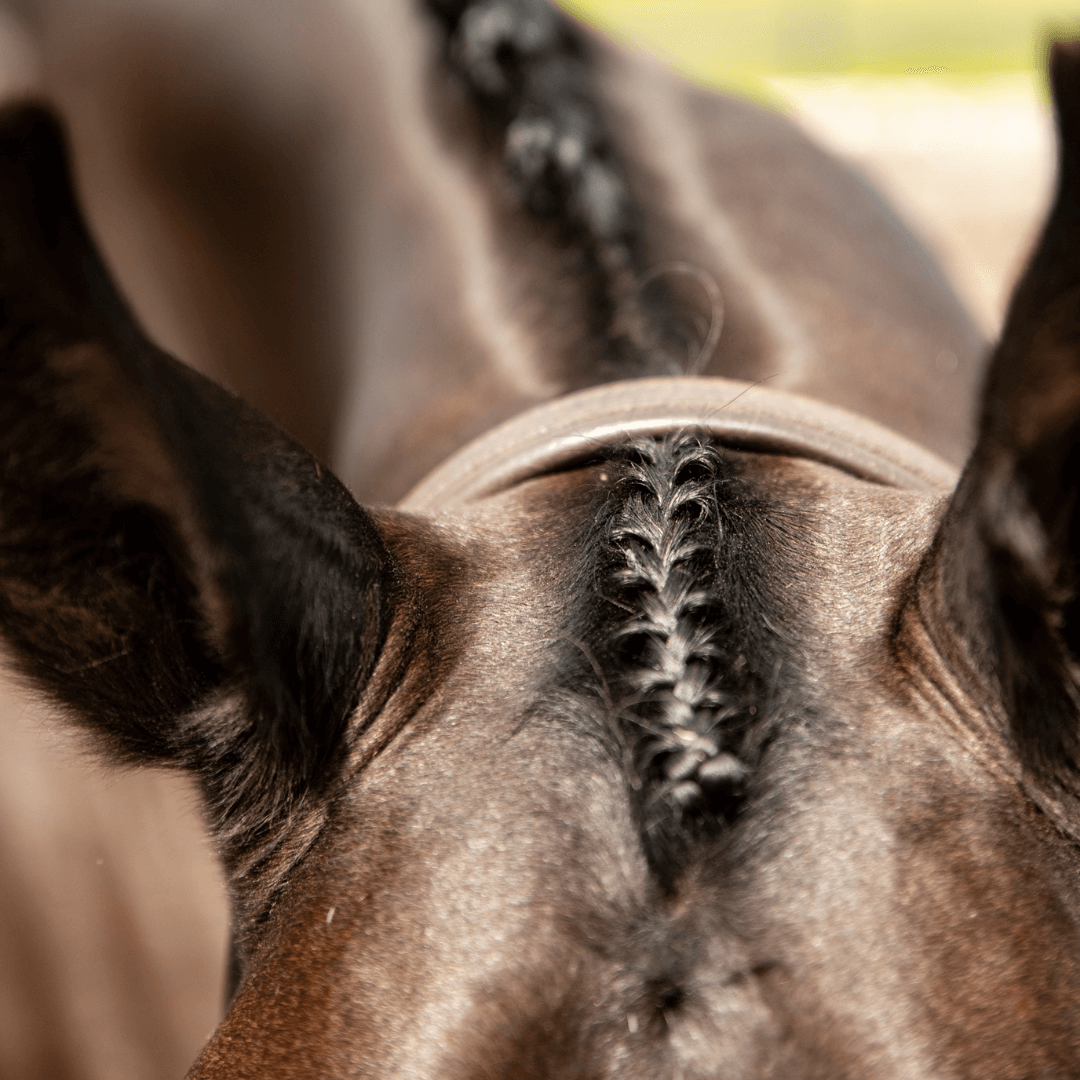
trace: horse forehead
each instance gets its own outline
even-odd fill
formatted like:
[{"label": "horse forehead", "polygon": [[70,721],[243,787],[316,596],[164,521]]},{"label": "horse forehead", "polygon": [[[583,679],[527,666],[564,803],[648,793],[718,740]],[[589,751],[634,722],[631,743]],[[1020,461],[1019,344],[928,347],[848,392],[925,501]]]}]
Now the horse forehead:
[{"label": "horse forehead", "polygon": [[[600,602],[598,582],[581,573],[586,548],[598,540],[592,523],[604,495],[601,466],[578,473],[546,477],[479,504],[470,513],[422,523],[423,544],[408,518],[397,518],[392,546],[403,554],[413,573],[431,578],[432,550],[452,549],[460,560],[455,582],[439,596],[432,614],[444,638],[445,663],[431,666],[417,706],[395,742],[364,777],[365,784],[385,775],[385,791],[371,803],[392,808],[400,797],[428,827],[457,821],[473,846],[522,830],[521,818],[556,820],[560,827],[592,831],[597,850],[618,851],[615,894],[638,872],[623,790],[626,780],[610,747],[601,749],[594,729],[536,707],[567,656],[595,669],[594,642],[579,634],[574,615]],[[857,742],[883,745],[902,727],[921,735],[929,721],[895,685],[904,678],[888,642],[898,609],[941,516],[942,499],[860,481],[820,464],[766,455],[747,455],[743,474],[757,514],[772,521],[751,543],[725,536],[717,542],[737,544],[738,617],[730,633],[753,635],[766,623],[777,641],[770,671],[793,714],[812,709],[826,728],[840,723]],[[405,770],[422,786],[411,800]],[[600,671],[600,694],[613,691]],[[586,710],[587,694],[569,708]],[[443,816],[446,799],[453,803],[449,818]]]},{"label": "horse forehead", "polygon": [[[727,633],[752,637],[766,627],[775,639],[773,663],[787,686],[830,697],[830,710],[863,708],[893,680],[896,660],[886,641],[943,511],[945,498],[868,483],[821,464],[773,455],[738,454],[741,483],[718,494],[752,507],[743,521],[717,535],[718,555],[732,548],[723,572],[734,595],[720,598],[735,619]],[[538,479],[457,512],[425,520],[397,514],[390,521],[391,545],[414,579],[440,584],[425,600],[447,655],[439,671],[429,663],[428,698],[412,731],[430,725],[467,746],[518,732],[540,689],[569,653],[594,664],[593,645],[580,630],[580,612],[603,603],[604,585],[587,566],[589,549],[598,543],[597,510],[609,495],[605,465]],[[448,556],[457,569],[448,573]]]},{"label": "horse forehead", "polygon": [[829,656],[839,663],[846,662],[850,651],[878,643],[893,620],[919,566],[928,550],[947,503],[947,495],[933,495],[867,483],[812,462],[787,460],[772,472],[782,474],[770,484],[774,506],[796,508],[802,526],[787,564],[793,580],[787,587],[801,597],[798,620],[803,630],[801,638],[818,659]]},{"label": "horse forehead", "polygon": [[[899,957],[911,932],[882,883],[901,880],[905,833],[953,811],[926,801],[943,776],[964,806],[964,784],[986,785],[950,743],[925,745],[926,717],[911,715],[867,655],[886,661],[874,645],[927,544],[941,508],[934,499],[865,484],[810,463],[762,457],[743,474],[792,540],[783,553],[747,551],[750,572],[771,578],[766,589],[796,598],[781,610],[799,625],[779,627],[810,684],[792,704],[827,712],[824,725],[795,724],[762,774],[757,807],[724,845],[690,861],[685,879],[667,896],[655,889],[623,775],[610,751],[574,728],[528,712],[566,640],[578,546],[589,541],[596,500],[596,476],[550,477],[494,499],[470,515],[419,524],[395,518],[393,543],[417,575],[445,548],[458,552],[459,574],[437,614],[458,635],[450,666],[393,742],[359,773],[304,873],[297,876],[280,908],[282,926],[249,993],[257,996],[313,938],[321,942],[319,976],[305,1008],[377,1018],[376,1029],[363,1033],[368,1053],[387,1076],[405,1059],[418,1074],[443,1072],[487,1053],[510,1016],[522,1032],[534,1021],[544,1030],[522,1040],[528,1047],[560,1026],[550,1018],[580,999],[600,1009],[597,1031],[614,1015],[623,1039],[656,1010],[657,986],[692,994],[693,1007],[664,1021],[676,1042],[685,1027],[686,1063],[693,1059],[691,1029],[725,1015],[733,1051],[744,1056],[781,1021],[771,996],[807,995],[810,1014],[826,991],[839,1008],[866,1001],[857,1040],[900,1040],[911,1019],[881,987],[892,969],[870,930],[880,924],[895,928],[888,947]],[[944,865],[964,843],[957,837],[925,861]],[[822,949],[842,958],[824,973],[815,960]]]},{"label": "horse forehead", "polygon": [[[819,632],[828,630],[831,645],[838,635],[856,638],[869,632],[871,619],[887,617],[886,609],[895,602],[928,549],[947,498],[864,481],[829,466],[802,459],[731,451],[742,472],[738,493],[719,492],[718,499],[753,502],[766,527],[740,546],[739,573],[767,578],[769,588],[801,599],[791,631],[807,630],[817,641]],[[556,634],[570,604],[588,602],[586,585],[575,573],[596,533],[590,527],[606,494],[604,468],[598,466],[578,472],[539,478],[506,493],[480,500],[463,511],[437,516],[431,536],[466,555],[468,581],[447,612],[459,618],[466,593],[476,620],[501,622],[503,634],[513,631],[515,620],[550,622]],[[408,550],[414,533],[405,524],[399,550]],[[718,537],[718,547],[731,537]]]}]

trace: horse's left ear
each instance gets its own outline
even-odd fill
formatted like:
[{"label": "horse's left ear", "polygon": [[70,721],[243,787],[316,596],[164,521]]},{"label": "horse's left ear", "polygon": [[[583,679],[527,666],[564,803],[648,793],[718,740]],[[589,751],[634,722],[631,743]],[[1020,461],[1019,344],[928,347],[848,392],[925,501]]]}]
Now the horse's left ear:
[{"label": "horse's left ear", "polygon": [[1056,199],[1032,259],[1012,298],[1002,337],[992,358],[983,397],[979,438],[923,572],[943,609],[960,668],[969,663],[1000,704],[999,720],[1033,790],[1062,807],[1080,792],[1080,511],[1077,498],[1080,479],[1080,41],[1052,46],[1050,73],[1059,137],[1059,175]]}]

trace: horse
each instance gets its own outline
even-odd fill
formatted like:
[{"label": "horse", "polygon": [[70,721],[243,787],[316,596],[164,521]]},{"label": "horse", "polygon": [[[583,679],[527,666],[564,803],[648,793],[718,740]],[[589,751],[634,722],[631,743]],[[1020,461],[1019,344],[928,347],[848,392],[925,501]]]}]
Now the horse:
[{"label": "horse", "polygon": [[[1049,53],[1061,157],[1056,201],[984,372],[982,342],[930,259],[875,194],[776,115],[699,90],[597,39],[540,0],[374,0],[335,8],[323,43],[355,136],[357,183],[340,218],[278,264],[252,258],[281,221],[219,183],[235,144],[182,110],[143,126],[169,68],[130,107],[142,162],[185,229],[162,235],[181,272],[141,284],[150,310],[167,285],[213,309],[199,373],[153,342],[107,268],[81,212],[60,122],[41,104],[9,107],[0,122],[0,634],[17,675],[111,762],[181,771],[192,781],[229,891],[231,934],[227,1011],[189,1077],[675,1078],[1060,1077],[1076,1074],[1078,1051],[1077,441],[1080,394],[1080,45],[1060,42]],[[266,415],[229,390],[262,377],[233,332],[294,279],[301,298],[320,291],[319,267],[349,286],[313,313],[325,336],[306,347],[293,301],[265,313]],[[326,361],[345,326],[348,364]],[[290,341],[322,360],[289,366]],[[182,253],[205,256],[185,276]]]}]

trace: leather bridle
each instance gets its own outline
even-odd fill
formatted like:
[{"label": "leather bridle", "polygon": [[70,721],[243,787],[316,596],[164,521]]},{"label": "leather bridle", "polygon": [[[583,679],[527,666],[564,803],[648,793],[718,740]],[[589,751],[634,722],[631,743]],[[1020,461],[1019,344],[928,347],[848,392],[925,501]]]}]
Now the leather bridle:
[{"label": "leather bridle", "polygon": [[425,513],[450,510],[508,489],[528,479],[597,457],[604,447],[630,436],[658,435],[684,429],[698,429],[723,445],[738,449],[781,454],[821,462],[873,483],[928,493],[947,493],[955,486],[958,470],[932,453],[887,428],[835,406],[760,385],[715,377],[671,377],[620,381],[578,391],[531,408],[467,444],[431,472],[398,504],[402,510]]}]

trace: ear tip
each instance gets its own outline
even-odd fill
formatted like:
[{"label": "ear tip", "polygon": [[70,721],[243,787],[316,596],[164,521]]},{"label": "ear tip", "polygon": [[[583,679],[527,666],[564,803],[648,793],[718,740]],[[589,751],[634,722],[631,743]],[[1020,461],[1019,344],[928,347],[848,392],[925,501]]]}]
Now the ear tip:
[{"label": "ear tip", "polygon": [[26,98],[7,103],[0,110],[0,130],[6,138],[10,133],[23,134],[29,131],[39,129],[51,129],[55,132],[62,130],[62,124],[55,110],[46,102],[32,98]]},{"label": "ear tip", "polygon": [[1072,146],[1080,141],[1080,40],[1058,40],[1051,44],[1048,57],[1050,82],[1055,109],[1058,117],[1063,139]]},{"label": "ear tip", "polygon": [[1051,57],[1064,58],[1064,62],[1080,62],[1080,39],[1072,39],[1068,40],[1057,40],[1052,43],[1051,48]]},{"label": "ear tip", "polygon": [[53,109],[45,103],[30,100],[16,103],[0,108],[0,161],[6,170],[17,164],[24,167],[28,163],[44,163],[43,159],[66,159],[66,141],[63,124]]},{"label": "ear tip", "polygon": [[28,228],[34,234],[39,228],[50,234],[59,218],[79,218],[72,189],[66,138],[62,122],[50,106],[30,100],[0,108],[0,184],[4,193],[0,214],[7,223],[6,231],[9,240],[26,237]]}]

